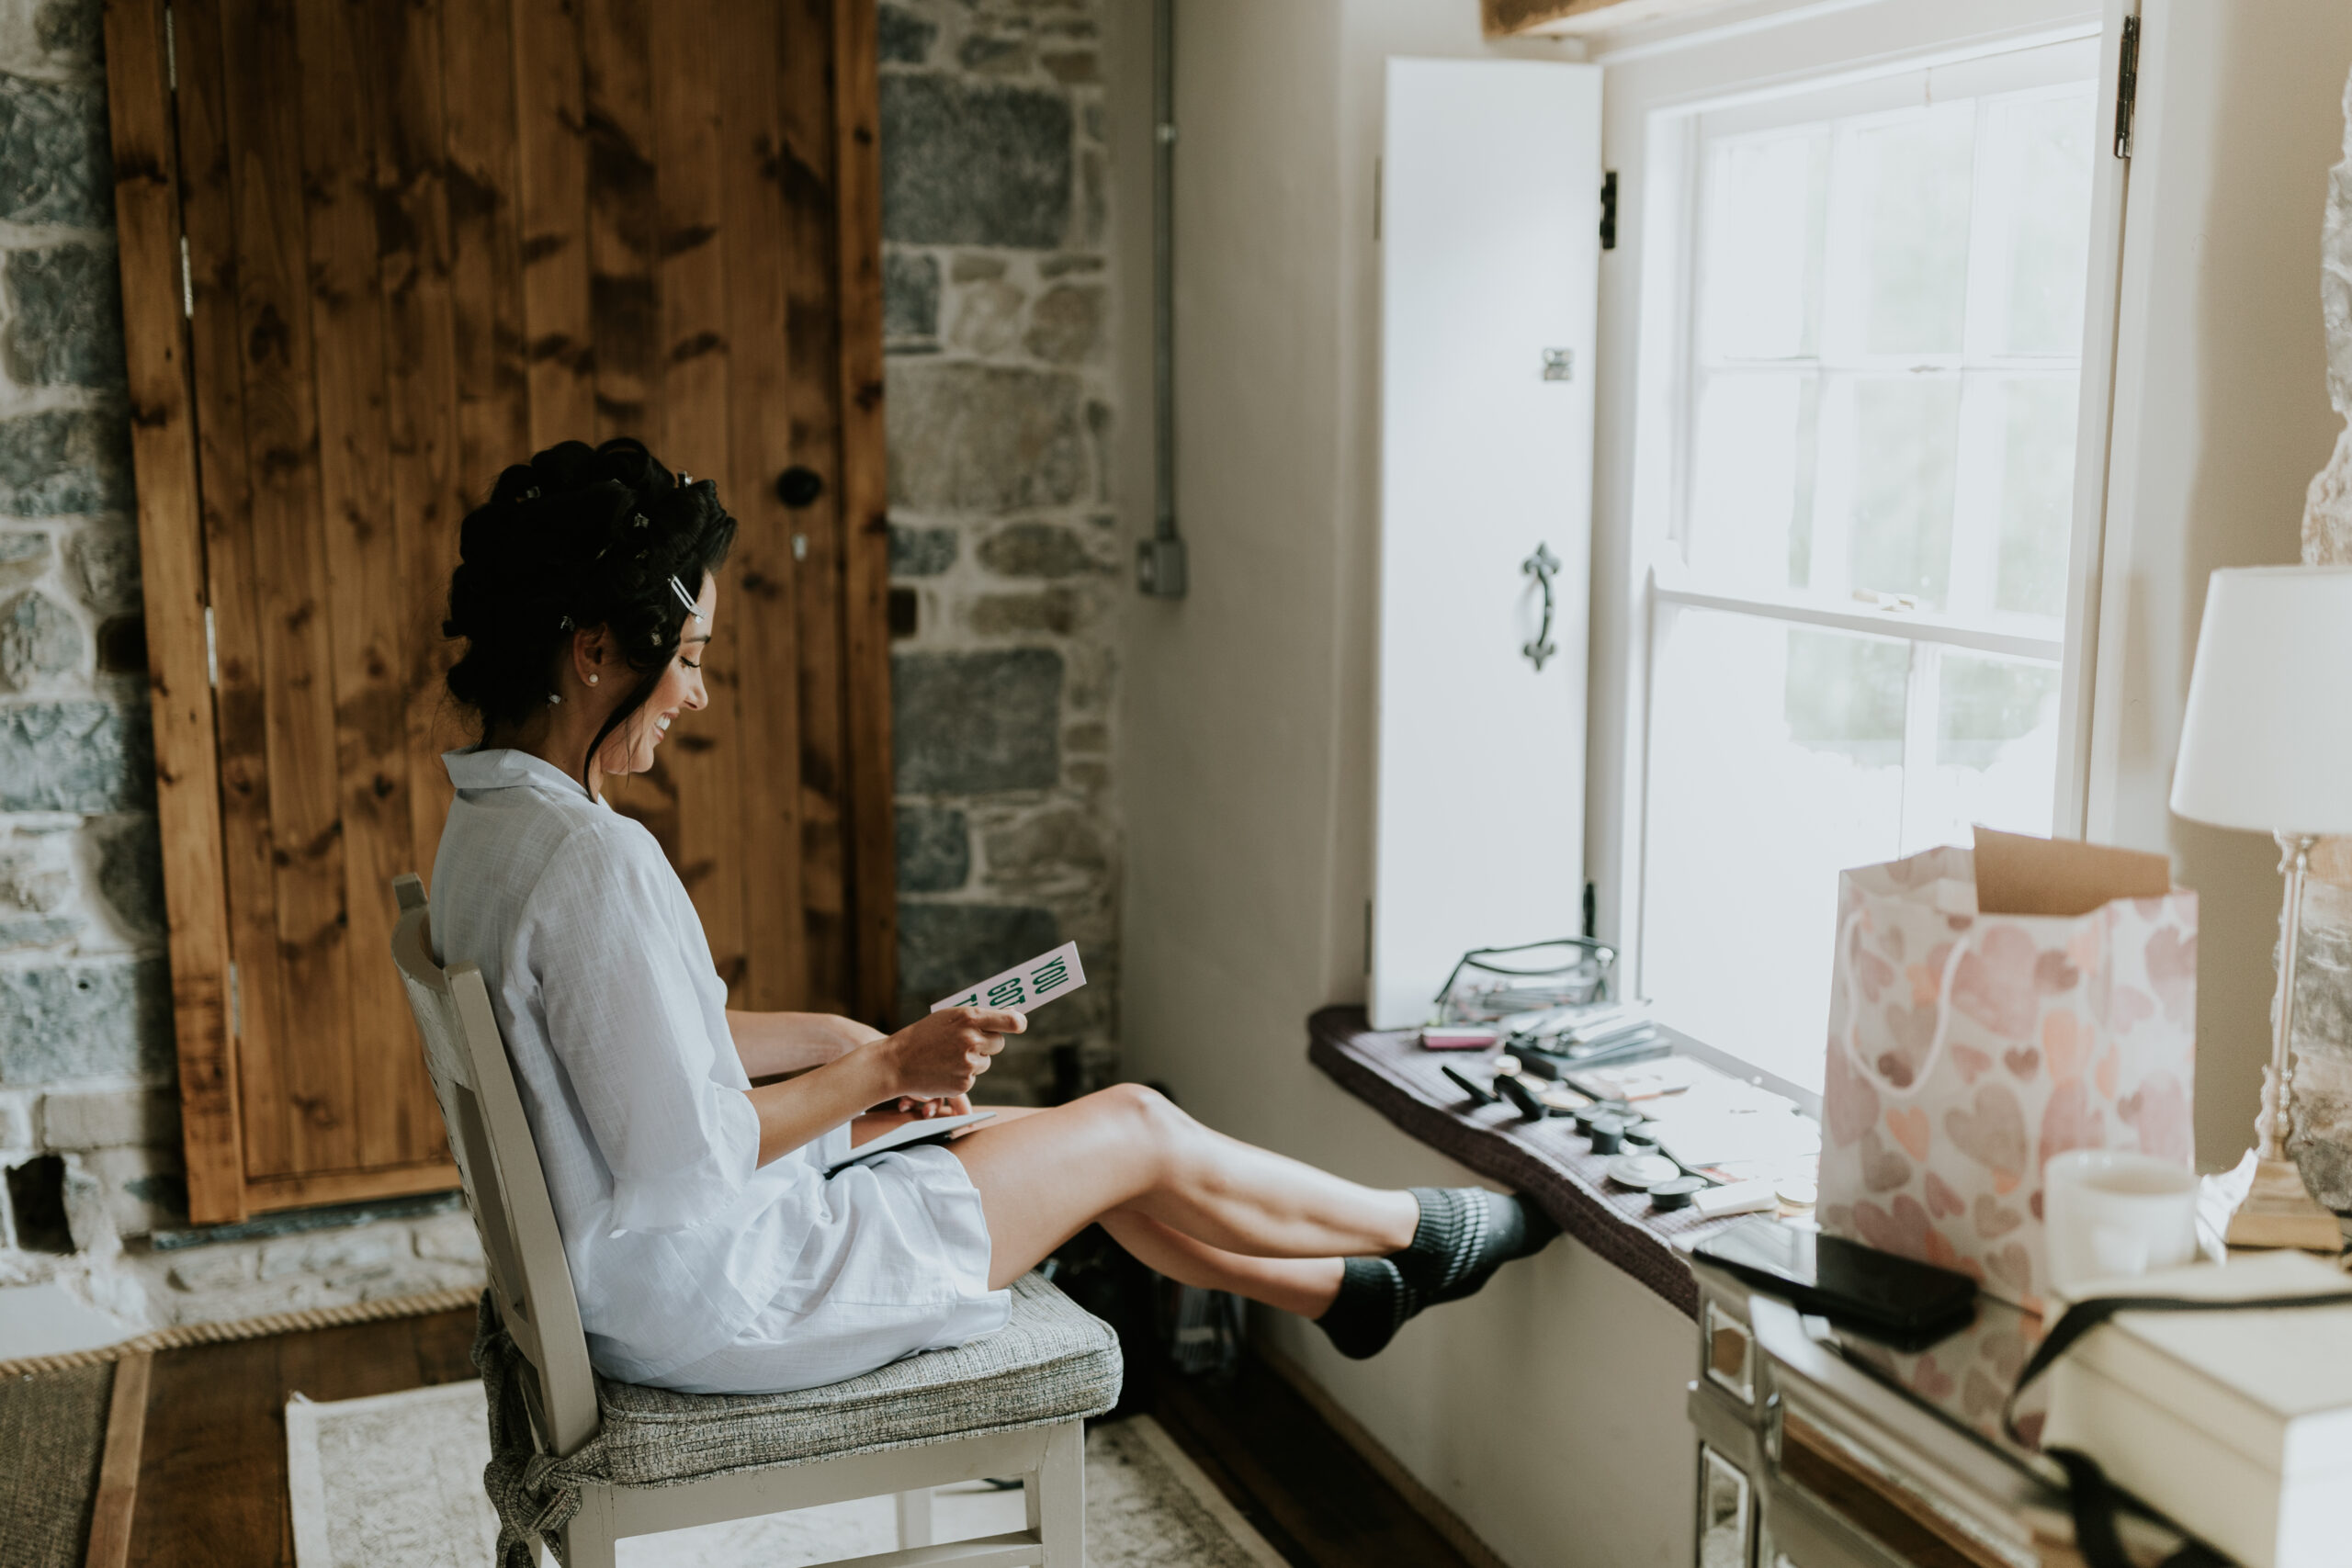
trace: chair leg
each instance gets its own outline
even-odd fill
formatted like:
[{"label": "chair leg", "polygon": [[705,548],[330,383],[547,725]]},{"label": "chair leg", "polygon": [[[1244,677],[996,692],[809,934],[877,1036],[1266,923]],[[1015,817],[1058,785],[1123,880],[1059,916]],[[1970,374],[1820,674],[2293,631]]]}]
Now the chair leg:
[{"label": "chair leg", "polygon": [[610,1494],[600,1486],[582,1487],[581,1507],[563,1530],[567,1568],[616,1568],[616,1545]]},{"label": "chair leg", "polygon": [[927,1488],[899,1493],[895,1498],[899,1544],[901,1549],[932,1545],[933,1541],[933,1497],[931,1490]]},{"label": "chair leg", "polygon": [[1025,1488],[1029,1528],[1037,1532],[1043,1546],[1043,1568],[1085,1568],[1084,1468],[1084,1424],[1072,1420],[1052,1428],[1039,1471],[1028,1478]]}]

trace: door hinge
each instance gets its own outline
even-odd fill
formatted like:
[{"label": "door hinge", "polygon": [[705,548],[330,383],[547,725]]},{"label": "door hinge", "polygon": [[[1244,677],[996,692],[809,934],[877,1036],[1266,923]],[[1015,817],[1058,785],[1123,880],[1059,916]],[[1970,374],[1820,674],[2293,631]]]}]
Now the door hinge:
[{"label": "door hinge", "polygon": [[1618,173],[1613,170],[1605,171],[1600,194],[1600,248],[1606,251],[1616,249],[1618,195]]},{"label": "door hinge", "polygon": [[193,320],[193,300],[192,272],[188,242],[184,232],[179,241],[180,264],[183,289],[184,319]]},{"label": "door hinge", "polygon": [[214,609],[209,604],[204,607],[204,623],[208,677],[209,686],[217,691],[219,682]]},{"label": "door hinge", "polygon": [[175,94],[178,87],[176,66],[175,23],[174,7],[167,6],[164,11],[164,28],[168,90]]},{"label": "door hinge", "polygon": [[2132,157],[2136,101],[2136,84],[2141,27],[2141,20],[2136,15],[2123,18],[2120,36],[2113,152],[2116,158],[2127,160]]}]

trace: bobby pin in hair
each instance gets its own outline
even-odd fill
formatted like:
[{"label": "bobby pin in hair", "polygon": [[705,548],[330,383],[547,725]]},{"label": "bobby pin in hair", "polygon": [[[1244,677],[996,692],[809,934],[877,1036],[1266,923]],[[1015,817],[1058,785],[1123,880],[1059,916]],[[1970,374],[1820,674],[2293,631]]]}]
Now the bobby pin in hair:
[{"label": "bobby pin in hair", "polygon": [[703,619],[697,605],[697,602],[686,590],[678,577],[673,574],[668,580],[672,592],[695,620]]}]

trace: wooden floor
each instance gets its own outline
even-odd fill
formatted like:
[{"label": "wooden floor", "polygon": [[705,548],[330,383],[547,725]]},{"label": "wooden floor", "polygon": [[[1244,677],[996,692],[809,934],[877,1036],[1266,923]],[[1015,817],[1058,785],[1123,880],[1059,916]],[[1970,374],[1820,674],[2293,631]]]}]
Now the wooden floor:
[{"label": "wooden floor", "polygon": [[[462,1311],[162,1353],[154,1360],[129,1560],[146,1568],[293,1568],[282,1409],[295,1392],[322,1401],[359,1397],[469,1378],[473,1313]],[[1253,1359],[1224,1385],[1165,1379],[1148,1391],[1150,1410],[1238,1508],[1296,1568],[1466,1568],[1462,1558],[1285,1383]]]}]

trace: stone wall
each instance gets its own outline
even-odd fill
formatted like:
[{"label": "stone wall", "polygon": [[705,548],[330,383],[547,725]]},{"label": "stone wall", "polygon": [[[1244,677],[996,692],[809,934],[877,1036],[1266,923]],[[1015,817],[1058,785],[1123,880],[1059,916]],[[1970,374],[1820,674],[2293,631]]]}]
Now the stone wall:
[{"label": "stone wall", "polygon": [[[1091,987],[1045,1011],[988,1086],[1000,1099],[1046,1100],[1108,1077],[1114,1029],[1116,844],[1110,811],[1111,615],[1121,582],[1108,500],[1107,185],[1095,0],[912,0],[882,7],[885,212],[893,508],[892,558],[905,1007],[913,1009],[1065,939],[1082,942]],[[199,1240],[186,1232],[163,930],[99,43],[100,0],[0,0],[0,1288],[54,1280],[129,1325],[216,1319],[435,1289],[480,1278],[469,1222],[432,1201],[342,1213],[279,1215]]]},{"label": "stone wall", "polygon": [[1115,1025],[1117,841],[1108,798],[1114,664],[1110,622],[1125,587],[1109,493],[1111,418],[1107,165],[1097,0],[900,0],[881,8],[885,266],[895,621],[894,669],[903,1015],[1067,939],[1079,941],[1091,987],[1035,1016],[1034,1032],[1010,1047],[986,1089],[998,1099],[1054,1100],[1108,1079]]},{"label": "stone wall", "polygon": [[[2330,840],[2320,846],[2301,911],[2296,994],[2295,1126],[2289,1145],[2316,1199],[2339,1212],[2352,1213],[2352,840]],[[2312,481],[2302,530],[2302,557],[2307,563],[2352,563],[2352,80],[2346,80],[2345,159],[2332,169],[2322,234],[2321,299],[2328,348],[2328,387],[2333,407],[2348,421],[2328,465]],[[2341,691],[2330,689],[2327,700],[2341,700]]]},{"label": "stone wall", "polygon": [[0,1207],[0,1285],[56,1277],[135,1321],[145,1316],[136,1276],[114,1268],[122,1240],[184,1217],[144,678],[145,659],[127,436],[96,0],[7,0],[0,6],[0,1166],[6,1168],[6,1200]]}]

